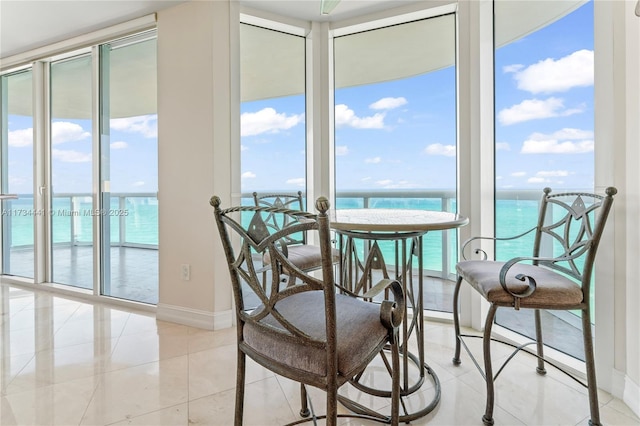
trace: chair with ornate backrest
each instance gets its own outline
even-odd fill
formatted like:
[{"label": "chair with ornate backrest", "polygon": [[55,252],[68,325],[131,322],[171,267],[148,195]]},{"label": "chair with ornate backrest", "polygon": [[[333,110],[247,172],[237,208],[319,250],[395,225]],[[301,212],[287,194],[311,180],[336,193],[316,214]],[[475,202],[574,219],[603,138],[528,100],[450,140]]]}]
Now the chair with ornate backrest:
[{"label": "chair with ornate backrest", "polygon": [[[292,263],[300,269],[304,271],[312,271],[321,268],[321,255],[319,246],[307,243],[307,235],[305,231],[294,235],[287,235],[283,240],[282,250]],[[287,208],[287,209],[304,211],[302,191],[299,191],[295,194],[266,194],[260,195],[256,192],[252,192],[255,206],[262,207]],[[275,231],[282,229],[288,225],[289,216],[274,215],[266,216],[265,221],[266,226]],[[271,261],[268,252],[263,259],[263,283],[267,280],[266,274],[271,268]],[[332,260],[334,264],[339,263],[340,257],[339,251],[335,247],[332,251]],[[289,277],[289,279],[294,279],[287,269],[275,270],[278,275],[284,275]]]},{"label": "chair with ornate backrest", "polygon": [[[390,281],[389,286],[395,301],[386,300],[379,304],[368,302],[356,297],[338,286],[334,280],[329,221],[327,214],[329,204],[326,198],[320,197],[315,204],[319,214],[274,207],[243,206],[221,209],[220,198],[213,196],[211,202],[227,260],[234,294],[237,324],[237,370],[235,424],[242,425],[244,397],[245,365],[246,356],[275,373],[301,383],[301,416],[309,416],[306,385],[314,386],[325,390],[327,395],[327,416],[312,416],[311,419],[326,417],[328,426],[337,423],[337,392],[339,387],[364,370],[369,362],[379,353],[386,357],[390,352],[391,390],[391,414],[385,421],[398,424],[400,392],[398,334],[398,326],[402,322],[404,310],[404,294],[398,281]],[[293,235],[312,231],[318,239],[321,258],[321,272],[307,273],[294,264],[284,253],[282,241]],[[273,275],[266,290],[260,280],[259,263],[267,253],[274,268],[285,270],[296,278],[294,284],[284,285],[277,275]],[[260,305],[253,309],[246,309],[243,288],[247,286],[259,297]],[[265,223],[274,215],[287,225],[275,231]]]},{"label": "chair with ornate backrest", "polygon": [[[546,373],[545,362],[557,368],[588,388],[591,419],[590,424],[600,424],[591,323],[591,276],[597,249],[617,190],[610,186],[603,195],[584,193],[565,193],[551,194],[551,189],[545,187],[540,206],[537,225],[524,233],[510,238],[476,237],[467,240],[462,247],[463,259],[466,248],[472,243],[484,239],[496,241],[515,240],[529,234],[533,235],[533,250],[531,256],[513,258],[505,262],[488,261],[483,250],[476,248],[475,254],[483,253],[484,260],[462,260],[456,266],[458,277],[454,293],[453,306],[456,346],[453,363],[459,365],[461,343],[472,358],[471,352],[464,341],[465,337],[483,337],[484,373],[487,391],[486,410],[482,421],[487,425],[493,425],[494,381],[517,352],[532,344],[536,343],[536,353],[524,350],[538,358],[537,372],[542,375]],[[540,312],[542,310],[575,310],[581,313],[582,330],[586,369],[586,383],[544,358]],[[516,348],[494,375],[491,361],[490,344],[492,340],[491,332],[498,307],[508,307],[517,309],[534,309],[536,336],[535,340],[518,346],[506,341],[500,341]],[[482,336],[461,334],[458,313],[458,303],[460,287],[463,280],[467,282],[490,303]]]}]

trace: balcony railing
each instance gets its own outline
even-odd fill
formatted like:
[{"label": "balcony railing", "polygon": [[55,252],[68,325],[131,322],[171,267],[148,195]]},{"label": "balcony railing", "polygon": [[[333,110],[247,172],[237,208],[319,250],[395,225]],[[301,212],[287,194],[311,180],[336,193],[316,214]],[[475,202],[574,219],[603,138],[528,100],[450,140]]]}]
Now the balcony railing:
[{"label": "balcony railing", "polygon": [[34,216],[47,215],[52,218],[51,227],[52,241],[55,246],[65,245],[78,246],[93,244],[93,218],[98,215],[109,218],[109,232],[111,246],[158,249],[158,224],[157,193],[109,193],[109,199],[102,200],[110,206],[96,212],[93,207],[92,195],[87,193],[58,193],[53,196],[52,207],[43,212],[33,209],[33,196],[29,194],[19,194],[17,200],[3,201],[3,235],[5,247],[16,249],[27,249],[33,246],[33,224]]},{"label": "balcony railing", "polygon": [[[157,193],[111,193],[106,201],[110,208],[97,212],[93,211],[92,195],[87,193],[59,193],[54,195],[52,208],[48,212],[52,217],[52,236],[54,245],[91,245],[93,240],[93,216],[100,214],[110,218],[109,225],[110,242],[112,246],[158,249],[158,206]],[[382,190],[378,191],[338,191],[336,195],[336,208],[390,208],[429,209],[456,212],[456,192],[452,190]],[[3,200],[3,232],[6,246],[16,249],[33,247],[33,215],[40,212],[33,212],[33,198],[31,194],[20,194],[18,200]],[[457,230],[431,232],[427,237],[428,255],[425,259],[425,269],[427,273],[442,278],[452,278],[457,254]],[[536,216],[538,203],[541,194],[540,190],[511,190],[496,192],[497,216],[502,215],[506,217]],[[252,193],[242,193],[242,204],[252,204]],[[508,231],[501,222],[499,233],[509,235]],[[262,191],[272,193],[293,194],[295,191]],[[513,215],[513,209],[520,209],[517,215]],[[528,225],[533,224],[526,218]]]}]

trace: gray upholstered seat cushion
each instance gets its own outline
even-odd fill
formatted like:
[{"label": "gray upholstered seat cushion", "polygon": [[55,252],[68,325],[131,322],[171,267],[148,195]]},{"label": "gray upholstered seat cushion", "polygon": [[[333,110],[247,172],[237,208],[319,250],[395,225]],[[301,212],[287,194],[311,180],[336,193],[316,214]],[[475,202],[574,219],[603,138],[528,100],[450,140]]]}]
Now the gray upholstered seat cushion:
[{"label": "gray upholstered seat cushion", "polygon": [[[301,244],[299,245],[294,245],[288,246],[288,255],[287,257],[292,264],[304,271],[316,269],[321,267],[322,263],[320,247],[316,245],[306,244]],[[332,247],[332,259],[333,263],[338,263],[340,254],[338,250]],[[269,254],[265,253],[263,260],[263,265],[271,265],[271,260]]]},{"label": "gray upholstered seat cushion", "polygon": [[[364,367],[368,361],[367,357],[378,348],[383,347],[387,339],[388,331],[380,322],[380,305],[343,295],[336,295],[338,358],[338,370],[344,377],[351,377]],[[326,375],[326,350],[307,346],[293,339],[285,339],[279,335],[264,332],[262,328],[247,322],[244,327],[244,340],[246,344],[261,354],[278,362],[302,371],[306,371],[322,376]],[[326,332],[323,291],[307,291],[286,298],[276,305],[278,311],[293,324],[314,338],[325,340]],[[261,320],[281,329],[285,329],[271,315]]]},{"label": "gray upholstered seat cushion", "polygon": [[[507,275],[507,287],[516,293],[524,291],[527,287],[527,282],[518,281],[515,277],[518,273],[534,277],[537,284],[536,290],[531,296],[521,299],[520,307],[541,307],[565,309],[577,306],[582,302],[583,296],[581,287],[570,279],[560,274],[545,268],[526,264],[516,264],[509,271]],[[515,299],[503,289],[499,281],[499,274],[504,262],[484,261],[460,261],[456,267],[457,273],[491,303],[511,304]]]}]

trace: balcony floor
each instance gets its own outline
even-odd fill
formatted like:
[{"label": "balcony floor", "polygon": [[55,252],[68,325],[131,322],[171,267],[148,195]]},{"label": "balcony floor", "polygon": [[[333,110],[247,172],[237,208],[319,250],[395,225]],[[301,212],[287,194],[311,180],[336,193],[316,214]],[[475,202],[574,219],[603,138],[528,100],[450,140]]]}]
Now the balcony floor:
[{"label": "balcony floor", "polygon": [[[107,286],[100,293],[118,298],[152,304],[158,304],[158,249],[124,247],[112,247],[110,252],[111,268],[110,290]],[[54,246],[53,257],[53,282],[60,284],[65,284],[86,289],[93,289],[93,248],[89,246]],[[11,256],[11,271],[18,275],[22,272],[26,275],[32,274],[34,261],[33,251],[26,251],[14,250]]]}]

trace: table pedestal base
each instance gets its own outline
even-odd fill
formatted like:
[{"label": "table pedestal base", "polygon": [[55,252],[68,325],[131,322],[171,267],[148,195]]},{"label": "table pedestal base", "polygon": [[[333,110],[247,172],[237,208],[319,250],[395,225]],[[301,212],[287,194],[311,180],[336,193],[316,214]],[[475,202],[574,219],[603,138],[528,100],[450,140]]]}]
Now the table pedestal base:
[{"label": "table pedestal base", "polygon": [[[428,364],[423,363],[419,381],[410,387],[401,389],[400,394],[400,412],[399,421],[402,423],[408,423],[424,416],[431,412],[439,403],[441,395],[441,386],[438,377]],[[407,409],[403,399],[412,395],[422,387],[426,378],[429,378],[433,383],[435,394],[431,401],[425,406],[413,411]],[[343,395],[338,395],[339,402],[345,407],[356,414],[369,416],[376,419],[384,423],[389,423],[390,418],[381,414],[373,409],[356,402]],[[391,398],[391,392],[369,387],[361,383],[355,378],[349,382],[353,387],[367,394],[384,398]],[[405,355],[417,366],[420,365],[417,357],[410,352]]]}]

